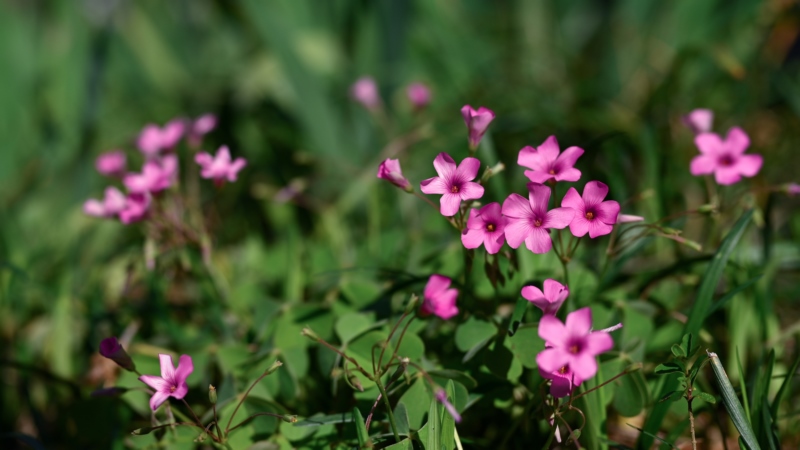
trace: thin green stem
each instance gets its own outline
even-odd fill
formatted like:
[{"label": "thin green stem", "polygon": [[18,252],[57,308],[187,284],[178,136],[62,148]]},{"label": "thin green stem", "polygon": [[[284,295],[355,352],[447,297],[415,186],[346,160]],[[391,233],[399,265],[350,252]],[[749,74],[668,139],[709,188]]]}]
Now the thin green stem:
[{"label": "thin green stem", "polygon": [[397,443],[401,441],[398,431],[395,419],[387,393],[380,378],[381,377],[376,377],[375,381],[378,388],[384,401],[389,419],[391,428]]},{"label": "thin green stem", "polygon": [[278,418],[282,420],[284,416],[279,414],[267,412],[260,412],[262,413],[257,413],[250,416],[242,421],[242,422],[231,428],[230,428],[229,432],[231,432],[247,423],[249,421],[259,416],[270,416]]},{"label": "thin green stem", "polygon": [[244,401],[248,396],[253,387],[257,384],[271,372],[265,371],[247,390],[240,400],[233,412],[226,426],[225,435],[229,434],[231,423],[236,414]]}]

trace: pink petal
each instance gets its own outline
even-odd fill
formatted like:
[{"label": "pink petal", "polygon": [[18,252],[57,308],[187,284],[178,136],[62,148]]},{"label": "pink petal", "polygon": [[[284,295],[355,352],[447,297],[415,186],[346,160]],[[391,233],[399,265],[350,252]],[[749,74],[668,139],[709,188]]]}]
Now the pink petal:
[{"label": "pink petal", "polygon": [[570,232],[576,237],[582,237],[589,232],[590,225],[590,221],[586,219],[583,214],[575,214],[574,219],[569,223]]},{"label": "pink petal", "polygon": [[163,392],[165,391],[156,391],[152,396],[149,403],[152,411],[156,411],[159,407],[162,404],[168,399],[170,395],[169,391]]},{"label": "pink petal", "polygon": [[761,155],[755,154],[748,154],[740,156],[735,166],[738,171],[743,175],[747,177],[751,177],[756,175],[759,171],[763,163],[763,159]]},{"label": "pink petal", "polygon": [[599,331],[590,333],[585,339],[583,351],[584,351],[593,355],[598,355],[613,349],[613,339],[607,332]]},{"label": "pink petal", "polygon": [[547,228],[562,229],[568,226],[571,222],[576,214],[576,210],[572,208],[564,207],[554,208],[548,212],[545,219],[542,224],[542,226]]},{"label": "pink petal", "polygon": [[581,176],[581,171],[575,168],[568,168],[558,172],[555,177],[556,181],[560,181],[575,182],[579,180]]},{"label": "pink petal", "polygon": [[605,201],[595,206],[594,210],[595,214],[595,220],[599,220],[607,224],[616,224],[620,209],[620,206],[618,202],[611,200]]},{"label": "pink petal", "polygon": [[430,299],[434,299],[441,293],[448,289],[451,284],[451,279],[447,277],[437,274],[432,274],[429,279],[424,290],[424,298]]},{"label": "pink petal", "polygon": [[541,171],[525,170],[524,174],[531,182],[541,184],[546,182],[551,179],[556,178],[555,176],[545,171]]},{"label": "pink petal", "polygon": [[461,189],[458,195],[461,200],[472,200],[479,199],[483,196],[484,192],[484,187],[477,183],[468,181],[461,185]]},{"label": "pink petal", "polygon": [[473,115],[470,122],[470,128],[474,130],[479,134],[483,134],[486,130],[495,117],[495,113],[491,110],[485,107],[479,107],[477,111]]},{"label": "pink petal", "polygon": [[95,199],[90,199],[83,203],[83,212],[87,215],[97,217],[105,217],[106,213],[105,208],[101,202]]},{"label": "pink petal", "polygon": [[146,384],[152,388],[157,392],[169,392],[170,383],[160,377],[153,375],[141,375],[138,379]]},{"label": "pink petal", "polygon": [[521,291],[521,295],[527,300],[535,303],[539,301],[546,301],[545,297],[542,291],[538,287],[532,286],[524,286]]},{"label": "pink petal", "polygon": [[529,200],[515,193],[513,193],[507,197],[503,203],[501,211],[506,217],[517,218],[525,218],[526,220],[532,216],[531,206]]},{"label": "pink petal", "polygon": [[495,254],[499,252],[505,242],[505,235],[503,231],[497,232],[492,233],[484,233],[484,246],[488,254]]},{"label": "pink petal", "polygon": [[568,207],[573,209],[578,212],[582,215],[584,210],[584,202],[582,198],[578,192],[574,187],[571,187],[564,196],[561,202],[561,207]]},{"label": "pink petal", "polygon": [[238,158],[233,161],[230,165],[228,169],[228,181],[233,182],[237,180],[237,176],[239,171],[244,168],[248,164],[244,158]]},{"label": "pink petal", "polygon": [[714,173],[716,182],[721,185],[731,185],[736,183],[740,181],[741,177],[740,173],[735,166],[730,166],[728,167],[718,167]]},{"label": "pink petal", "polygon": [[481,165],[479,160],[475,158],[471,157],[467,157],[459,164],[456,170],[456,176],[460,180],[469,181],[474,179],[477,175]]},{"label": "pink petal", "polygon": [[695,144],[701,153],[711,155],[715,155],[723,151],[725,147],[720,137],[714,133],[706,132],[708,133],[701,133],[695,137]]},{"label": "pink petal", "polygon": [[457,289],[446,289],[443,293],[439,294],[435,301],[435,307],[434,314],[443,319],[443,320],[447,320],[458,314],[458,309],[456,306],[456,301],[458,293]]},{"label": "pink petal", "polygon": [[708,109],[695,109],[685,116],[683,118],[684,123],[695,133],[709,132],[711,130],[713,122],[713,112]]},{"label": "pink petal", "polygon": [[608,186],[598,181],[591,181],[584,186],[583,197],[585,208],[590,208],[602,202],[608,193]]},{"label": "pink petal", "polygon": [[201,166],[205,167],[206,166],[211,165],[213,162],[213,157],[208,153],[204,152],[200,152],[195,155],[195,162]]},{"label": "pink petal", "polygon": [[513,248],[517,249],[533,230],[528,219],[510,219],[507,223],[504,231],[507,242]]},{"label": "pink petal", "polygon": [[569,378],[560,376],[554,376],[551,386],[550,392],[553,397],[558,398],[562,398],[567,396],[571,394],[573,389],[573,385]]},{"label": "pink petal", "polygon": [[[570,358],[567,355],[564,351],[554,348],[550,348],[544,350],[538,354],[536,358],[538,367],[544,372],[552,373],[557,371],[568,364]],[[542,321],[547,318],[553,318],[555,316],[547,315],[542,317]],[[541,327],[541,321],[540,323],[540,329]]]},{"label": "pink petal", "polygon": [[[554,167],[556,172],[561,172],[571,168],[576,164],[577,160],[584,152],[584,150],[576,146],[571,146],[561,153],[556,160]],[[571,181],[578,181],[576,180],[568,180]]]},{"label": "pink petal", "polygon": [[504,219],[501,212],[501,205],[497,202],[492,202],[482,207],[479,212],[481,217],[484,222],[488,221],[496,224],[496,226],[504,222]]},{"label": "pink petal", "polygon": [[529,191],[529,195],[531,210],[535,216],[546,216],[551,191],[549,187],[536,183],[528,183],[527,187]]},{"label": "pink petal", "polygon": [[543,254],[549,252],[552,247],[552,241],[548,232],[543,227],[533,227],[529,235],[525,240],[526,246],[529,250],[536,254]]},{"label": "pink petal", "polygon": [[747,134],[739,127],[733,127],[728,132],[725,142],[729,151],[738,155],[744,153],[750,144],[750,140]]},{"label": "pink petal", "polygon": [[450,177],[456,172],[457,168],[455,161],[446,153],[443,152],[438,154],[434,160],[433,164],[436,171],[439,176],[446,180],[450,180]]},{"label": "pink petal", "polygon": [[530,168],[538,172],[545,172],[549,170],[551,161],[547,159],[544,155],[531,146],[526,146],[519,151],[517,163],[521,166]]},{"label": "pink petal", "polygon": [[707,154],[700,154],[693,158],[690,164],[690,173],[695,176],[704,175],[713,173],[717,166],[718,157]]},{"label": "pink petal", "polygon": [[[178,386],[185,386],[188,376],[192,373],[194,368],[192,358],[188,355],[181,355],[178,366],[174,373],[175,381]],[[178,397],[176,392],[175,397],[179,399],[183,397]]]},{"label": "pink petal", "polygon": [[574,373],[576,377],[583,380],[587,380],[594,376],[597,372],[597,364],[595,356],[587,352],[583,352],[572,359],[570,366],[570,368]]},{"label": "pink petal", "polygon": [[462,199],[461,194],[457,194],[446,192],[440,199],[440,212],[443,216],[450,217],[456,215],[459,211]]},{"label": "pink petal", "polygon": [[484,237],[486,233],[482,230],[471,229],[467,229],[464,233],[461,234],[461,240],[464,247],[470,249],[474,249],[480,247],[484,242]]},{"label": "pink petal", "polygon": [[554,303],[558,303],[562,302],[566,299],[569,294],[568,288],[564,285],[555,280],[551,279],[546,279],[543,284],[544,290],[544,296],[549,302]]},{"label": "pink petal", "polygon": [[470,127],[471,117],[475,114],[475,110],[469,105],[464,105],[461,109],[461,113],[467,127]]},{"label": "pink petal", "polygon": [[584,336],[589,333],[592,326],[592,315],[590,307],[585,307],[568,314],[565,325],[567,333],[571,336]]},{"label": "pink petal", "polygon": [[645,220],[644,217],[640,216],[624,214],[619,214],[617,218],[617,223],[626,223],[641,222]]},{"label": "pink petal", "polygon": [[544,159],[550,163],[555,162],[559,155],[560,149],[558,142],[555,136],[551,134],[537,149],[540,155],[542,155]]},{"label": "pink petal", "polygon": [[482,214],[481,213],[485,207],[480,210],[474,208],[470,209],[468,216],[467,225],[467,229],[472,230],[484,230],[485,222]]},{"label": "pink petal", "polygon": [[424,180],[420,183],[420,189],[423,193],[428,194],[441,194],[450,193],[450,189],[445,181],[442,177],[433,177],[428,179]]},{"label": "pink petal", "polygon": [[175,377],[175,371],[171,356],[167,354],[159,354],[159,358],[161,373],[161,377],[168,382],[174,381]]},{"label": "pink petal", "polygon": [[605,235],[610,234],[613,229],[613,226],[602,221],[597,219],[589,221],[589,236],[593,239],[597,237]]},{"label": "pink petal", "polygon": [[171,393],[171,396],[177,399],[183,399],[188,392],[188,386],[184,383],[182,384],[178,384],[174,392]]}]

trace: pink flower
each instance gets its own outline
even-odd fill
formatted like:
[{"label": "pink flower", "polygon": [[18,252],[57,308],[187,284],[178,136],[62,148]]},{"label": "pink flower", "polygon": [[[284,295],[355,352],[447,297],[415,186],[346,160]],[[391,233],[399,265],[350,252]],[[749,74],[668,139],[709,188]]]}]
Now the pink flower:
[{"label": "pink flower", "polygon": [[95,162],[95,169],[101,174],[107,176],[120,176],[125,173],[126,165],[126,156],[124,152],[120,150],[114,150],[112,151],[106,152],[99,155]]},{"label": "pink flower", "polygon": [[407,95],[409,100],[415,108],[420,109],[426,106],[430,101],[431,97],[431,93],[429,89],[425,84],[417,82],[412,84],[408,86],[407,91]]},{"label": "pink flower", "polygon": [[439,176],[423,180],[420,185],[421,191],[426,194],[443,194],[440,200],[440,213],[446,217],[453,216],[458,212],[462,201],[480,199],[484,193],[484,188],[479,184],[471,181],[476,177],[481,163],[477,158],[467,157],[457,167],[453,159],[446,153],[440,153],[435,159],[433,164]]},{"label": "pink flower", "polygon": [[413,188],[408,180],[403,176],[399,160],[395,159],[387,159],[380,164],[377,174],[377,177],[388,181],[400,188],[413,193]]},{"label": "pink flower", "polygon": [[218,151],[215,158],[205,152],[198,153],[195,157],[195,161],[201,166],[201,175],[203,178],[212,179],[220,183],[226,180],[232,182],[236,181],[238,172],[248,164],[245,159],[240,157],[232,161],[229,150],[227,146],[221,146]]},{"label": "pink flower", "polygon": [[518,164],[531,169],[523,173],[533,182],[544,183],[550,180],[575,182],[579,180],[581,176],[580,170],[574,168],[576,161],[585,152],[581,148],[574,146],[568,148],[563,152],[559,154],[560,150],[559,145],[555,136],[550,136],[537,148],[527,146],[520,150],[518,157]]},{"label": "pink flower", "polygon": [[616,223],[627,223],[640,222],[644,221],[644,217],[640,216],[623,214],[618,214]]},{"label": "pink flower", "polygon": [[542,310],[545,315],[555,315],[560,307],[569,295],[569,291],[568,287],[552,279],[546,279],[543,284],[544,292],[534,286],[526,286],[522,288],[521,295],[526,299]]},{"label": "pink flower", "polygon": [[144,165],[141,173],[129,173],[123,179],[123,183],[130,193],[146,193],[144,192],[156,193],[160,192],[169,187],[177,180],[178,160],[176,155],[166,155],[159,161],[148,161]]},{"label": "pink flower", "polygon": [[455,303],[458,293],[456,289],[450,287],[451,283],[451,279],[441,275],[435,274],[430,277],[423,294],[424,299],[420,311],[423,316],[433,314],[445,320],[447,320],[459,313]]},{"label": "pink flower", "polygon": [[440,402],[444,406],[447,411],[453,418],[455,422],[460,423],[461,421],[461,417],[454,405],[448,400],[447,393],[442,389],[438,389],[435,394],[436,400]]},{"label": "pink flower", "polygon": [[682,119],[685,125],[695,134],[710,132],[713,124],[713,112],[708,109],[695,109],[683,117]]},{"label": "pink flower", "polygon": [[135,365],[131,358],[115,337],[110,337],[102,340],[100,344],[100,354],[104,357],[113,361],[118,365],[128,371],[136,371]]},{"label": "pink flower", "polygon": [[88,200],[84,203],[83,208],[84,213],[91,216],[100,217],[112,217],[122,211],[125,207],[126,202],[125,195],[115,187],[109,187],[105,189],[103,202],[93,199]]},{"label": "pink flower", "polygon": [[205,114],[199,117],[192,122],[188,132],[188,141],[194,148],[201,144],[203,136],[212,131],[217,126],[217,119],[215,115],[208,113],[210,114]]},{"label": "pink flower", "polygon": [[461,112],[469,132],[469,142],[470,148],[475,149],[477,148],[490,123],[492,122],[495,117],[495,113],[490,109],[483,107],[479,107],[478,110],[473,109],[469,104],[462,107]]},{"label": "pink flower", "polygon": [[141,132],[137,140],[137,144],[140,150],[150,159],[157,157],[162,150],[172,149],[179,141],[183,136],[186,129],[186,125],[184,119],[174,119],[161,128],[154,124],[147,124]]},{"label": "pink flower", "polygon": [[159,354],[161,370],[161,376],[147,375],[143,375],[137,378],[155,390],[155,392],[150,400],[150,406],[153,411],[157,410],[160,405],[170,397],[178,399],[183,399],[188,391],[186,380],[193,371],[193,363],[190,355],[181,355],[179,362],[178,367],[174,368],[171,356],[166,354]]},{"label": "pink flower", "polygon": [[130,193],[126,199],[125,208],[119,213],[120,221],[126,225],[143,220],[146,217],[149,210],[151,198],[149,194],[145,192],[140,193]]},{"label": "pink flower", "polygon": [[460,237],[465,248],[474,249],[484,245],[488,254],[496,254],[504,244],[505,240],[504,231],[507,219],[501,213],[501,207],[499,203],[495,202],[486,205],[479,209],[471,209],[466,228]]},{"label": "pink flower", "polygon": [[595,375],[597,371],[597,365],[596,356],[609,350],[613,347],[613,340],[608,333],[600,331],[591,331],[592,323],[591,310],[587,307],[568,314],[565,325],[553,315],[544,315],[539,324],[538,333],[541,338],[545,340],[547,347],[536,356],[537,363],[540,371],[545,377],[553,380],[551,394],[555,397],[563,397],[570,393],[574,387]]},{"label": "pink flower", "polygon": [[505,236],[508,243],[512,248],[518,248],[524,240],[527,248],[534,253],[541,254],[549,252],[552,246],[552,241],[549,234],[549,228],[562,229],[569,224],[575,213],[574,209],[567,207],[555,208],[547,212],[548,204],[551,192],[549,187],[536,183],[528,183],[529,200],[515,193],[510,195],[504,202],[502,208],[502,214],[508,218],[505,229]]},{"label": "pink flower", "polygon": [[800,194],[800,184],[794,183],[788,183],[785,188],[788,195],[793,196]]},{"label": "pink flower", "polygon": [[350,93],[352,98],[368,109],[372,110],[378,108],[381,104],[381,100],[379,95],[377,86],[373,78],[367,76],[358,79],[351,87]]},{"label": "pink flower", "polygon": [[762,165],[763,160],[761,155],[755,154],[744,154],[750,143],[749,137],[741,128],[735,127],[730,129],[724,141],[717,134],[705,132],[695,136],[695,143],[701,154],[693,158],[690,167],[691,174],[696,176],[714,173],[717,184],[728,185],[737,183],[742,176],[751,177],[758,173]]},{"label": "pink flower", "polygon": [[583,197],[580,196],[575,188],[570,188],[562,200],[562,206],[573,208],[576,212],[569,225],[571,233],[577,237],[581,237],[589,233],[590,238],[595,238],[611,232],[619,214],[620,206],[617,201],[603,201],[608,192],[608,186],[598,181],[591,181],[584,186]]}]

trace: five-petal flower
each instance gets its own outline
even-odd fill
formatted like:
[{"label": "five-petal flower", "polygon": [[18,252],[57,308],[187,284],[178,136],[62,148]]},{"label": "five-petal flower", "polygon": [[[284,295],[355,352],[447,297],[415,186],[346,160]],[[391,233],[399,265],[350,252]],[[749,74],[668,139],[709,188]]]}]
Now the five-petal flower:
[{"label": "five-petal flower", "polygon": [[137,144],[140,150],[147,158],[152,159],[157,157],[162,150],[168,150],[173,148],[183,136],[186,129],[186,124],[184,119],[178,118],[172,120],[162,128],[154,124],[149,124],[144,127],[140,133],[137,140]]},{"label": "five-petal flower", "polygon": [[157,410],[159,406],[171,396],[177,399],[183,399],[188,391],[186,380],[193,371],[193,365],[192,358],[188,355],[181,355],[177,369],[173,366],[172,357],[166,354],[159,354],[161,373],[160,377],[153,375],[142,375],[138,379],[153,388],[155,392],[150,400],[150,406],[153,411]]},{"label": "five-petal flower", "polygon": [[505,236],[507,241],[512,248],[518,248],[524,240],[528,249],[535,253],[540,254],[549,252],[552,247],[552,242],[548,229],[563,229],[569,224],[575,214],[575,210],[568,207],[555,208],[549,211],[547,209],[551,192],[549,187],[536,183],[528,183],[529,198],[527,199],[515,193],[511,194],[504,202],[502,208],[502,214],[508,218],[505,229]]},{"label": "five-petal flower", "polygon": [[757,154],[743,154],[751,143],[748,136],[741,128],[735,127],[730,129],[724,141],[716,133],[701,133],[695,137],[695,144],[702,153],[691,160],[690,171],[692,175],[704,175],[713,173],[718,184],[729,185],[739,182],[742,176],[749,177],[755,176],[761,168],[763,161],[762,156]]},{"label": "five-petal flower", "polygon": [[423,293],[423,302],[420,311],[422,315],[428,315],[433,314],[445,320],[447,320],[459,313],[456,305],[456,299],[458,295],[458,291],[454,288],[450,288],[451,283],[451,279],[442,275],[434,274],[429,279]]},{"label": "five-petal flower", "polygon": [[202,168],[201,173],[201,177],[215,180],[215,182],[220,183],[226,180],[232,182],[236,181],[238,172],[247,165],[246,159],[239,157],[232,161],[229,150],[227,146],[221,146],[217,152],[216,157],[212,157],[209,153],[203,152],[199,153],[195,156],[195,160]]},{"label": "five-petal flower", "polygon": [[483,244],[488,254],[496,254],[500,249],[505,241],[504,231],[507,219],[501,213],[501,204],[494,202],[486,205],[479,209],[471,209],[466,227],[461,235],[461,240],[465,248],[474,249]]},{"label": "five-petal flower", "polygon": [[585,152],[581,148],[574,146],[569,147],[561,153],[559,145],[555,136],[550,136],[537,148],[527,146],[520,150],[518,157],[518,164],[532,170],[527,170],[523,173],[533,182],[544,183],[550,180],[575,182],[579,180],[581,176],[580,170],[574,168],[576,161]]},{"label": "five-petal flower", "polygon": [[452,158],[446,153],[440,153],[435,159],[433,164],[439,176],[430,178],[422,181],[420,187],[421,191],[426,194],[443,194],[440,200],[440,210],[441,214],[448,217],[453,216],[458,212],[462,201],[480,199],[484,193],[484,188],[480,184],[471,181],[476,177],[481,163],[477,158],[467,157],[457,166]]},{"label": "five-petal flower", "polygon": [[571,233],[578,238],[588,234],[592,238],[608,234],[612,231],[613,225],[617,222],[620,209],[619,203],[611,200],[603,201],[608,192],[608,186],[598,181],[591,181],[584,186],[583,197],[580,196],[575,188],[570,188],[562,200],[562,206],[573,208],[576,212],[569,225]]}]

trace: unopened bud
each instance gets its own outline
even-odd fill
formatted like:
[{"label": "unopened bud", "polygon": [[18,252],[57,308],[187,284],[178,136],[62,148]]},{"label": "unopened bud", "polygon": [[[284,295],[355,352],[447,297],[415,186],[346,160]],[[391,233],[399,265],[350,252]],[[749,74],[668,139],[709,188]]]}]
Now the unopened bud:
[{"label": "unopened bud", "polygon": [[717,205],[713,204],[705,204],[697,208],[697,211],[701,213],[706,214],[716,212],[717,208]]},{"label": "unopened bud", "polygon": [[209,400],[211,404],[216,404],[217,402],[217,393],[216,389],[213,385],[209,385]]},{"label": "unopened bud", "polygon": [[395,371],[389,379],[392,380],[399,378],[407,368],[409,363],[409,358],[406,357],[401,359],[400,363],[397,367]]},{"label": "unopened bud", "polygon": [[264,372],[268,375],[274,372],[280,367],[284,364],[279,360],[277,360]]},{"label": "unopened bud", "polygon": [[136,429],[131,432],[132,435],[146,435],[152,432],[156,427],[144,427],[142,428]]},{"label": "unopened bud", "polygon": [[669,227],[662,227],[661,229],[663,233],[671,235],[680,235],[682,232],[682,230],[677,229]]},{"label": "unopened bud", "polygon": [[351,385],[356,389],[361,392],[365,392],[362,384],[360,380],[355,376],[351,376],[349,379]]},{"label": "unopened bud", "polygon": [[683,243],[687,246],[699,252],[702,251],[702,245],[695,241],[686,239]]},{"label": "unopened bud", "polygon": [[412,294],[412,295],[405,309],[405,314],[410,314],[414,312],[417,306],[419,301],[419,297],[415,294]]},{"label": "unopened bud", "polygon": [[484,172],[481,178],[480,182],[482,184],[489,180],[493,176],[505,170],[505,166],[502,162],[498,162],[495,166],[487,168]]},{"label": "unopened bud", "polygon": [[280,418],[285,422],[290,423],[296,423],[297,421],[297,416],[295,415],[284,415]]},{"label": "unopened bud", "polygon": [[113,361],[123,369],[134,372],[136,371],[135,365],[131,358],[115,337],[110,337],[102,340],[100,344],[100,354],[105,357]]},{"label": "unopened bud", "polygon": [[320,339],[316,334],[314,331],[307,327],[306,327],[302,329],[301,334],[315,341],[319,341]]}]

